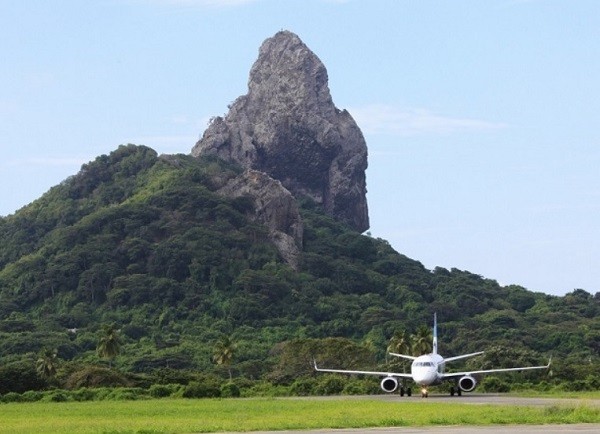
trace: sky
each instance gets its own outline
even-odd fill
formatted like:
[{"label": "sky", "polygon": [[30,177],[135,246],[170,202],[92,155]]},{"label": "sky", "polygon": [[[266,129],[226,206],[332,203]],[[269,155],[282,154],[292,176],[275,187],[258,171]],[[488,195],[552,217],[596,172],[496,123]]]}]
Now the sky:
[{"label": "sky", "polygon": [[295,32],[326,65],[333,102],[351,113],[366,137],[369,154],[367,181],[371,236],[388,240],[397,251],[421,262],[430,270],[438,266],[466,270],[506,285],[515,284],[537,292],[562,295],[580,287],[593,294],[600,291],[600,1],[590,0],[392,0],[62,0],[0,0],[0,216],[10,215],[80,169],[81,165],[126,143],[144,144],[162,153],[189,153],[212,116],[225,115],[229,103],[247,92],[248,74],[262,42],[283,28]]}]

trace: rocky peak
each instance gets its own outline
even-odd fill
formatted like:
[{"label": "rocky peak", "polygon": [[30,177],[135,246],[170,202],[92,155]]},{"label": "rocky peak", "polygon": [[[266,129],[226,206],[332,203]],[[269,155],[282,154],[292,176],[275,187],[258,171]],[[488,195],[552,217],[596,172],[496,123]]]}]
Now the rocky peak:
[{"label": "rocky peak", "polygon": [[365,171],[367,166],[367,148],[362,133],[348,112],[335,108],[329,91],[327,71],[318,57],[293,32],[281,31],[264,42],[260,48],[258,59],[251,68],[247,94],[236,99],[226,116],[214,118],[201,139],[192,150],[192,156],[213,155],[265,173],[277,180],[296,197],[308,196],[322,205],[327,213],[362,232],[369,227],[366,193]]}]

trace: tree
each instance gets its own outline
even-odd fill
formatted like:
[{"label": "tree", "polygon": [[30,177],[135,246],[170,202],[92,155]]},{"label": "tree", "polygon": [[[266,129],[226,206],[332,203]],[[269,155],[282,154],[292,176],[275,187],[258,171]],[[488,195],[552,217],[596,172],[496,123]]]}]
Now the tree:
[{"label": "tree", "polygon": [[120,342],[119,331],[114,323],[110,325],[103,325],[103,334],[100,338],[98,342],[96,350],[98,355],[103,358],[108,359],[109,363],[109,367],[112,367],[112,362],[120,352]]},{"label": "tree", "polygon": [[213,356],[213,360],[217,365],[226,367],[228,370],[230,381],[232,378],[232,373],[230,368],[232,360],[233,360],[237,346],[235,342],[228,336],[224,335],[216,342]]},{"label": "tree", "polygon": [[415,334],[411,335],[412,349],[414,355],[420,355],[429,353],[432,349],[431,345],[432,341],[432,331],[426,326],[422,324],[417,330]]},{"label": "tree", "polygon": [[396,353],[407,354],[411,351],[410,338],[408,334],[405,330],[400,331],[396,331],[390,339],[387,349],[387,353]]},{"label": "tree", "polygon": [[52,350],[45,348],[40,353],[39,357],[36,362],[36,370],[39,376],[46,379],[52,377],[56,374],[57,366],[57,349]]}]

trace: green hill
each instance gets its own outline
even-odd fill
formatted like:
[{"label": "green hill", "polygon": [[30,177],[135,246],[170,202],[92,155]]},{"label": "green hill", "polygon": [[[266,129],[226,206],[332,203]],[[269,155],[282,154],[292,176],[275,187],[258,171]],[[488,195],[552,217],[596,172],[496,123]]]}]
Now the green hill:
[{"label": "green hill", "polygon": [[[490,348],[488,355],[477,363],[505,366],[544,361],[551,352],[555,359],[554,382],[577,380],[588,388],[590,377],[599,379],[598,357],[600,353],[600,297],[579,289],[561,298],[532,292],[517,286],[501,287],[497,282],[466,271],[442,269],[427,270],[420,263],[394,251],[387,241],[360,234],[327,216],[310,200],[300,200],[304,227],[304,246],[298,272],[287,266],[269,240],[267,229],[249,220],[252,203],[244,198],[229,200],[214,191],[242,170],[218,160],[180,155],[160,157],[148,147],[127,145],[86,165],[79,172],[11,216],[0,218],[0,379],[34,364],[43,349],[54,349],[67,368],[64,376],[101,362],[95,350],[104,324],[115,324],[119,331],[122,349],[115,361],[118,371],[131,377],[177,371],[215,373],[225,379],[228,373],[213,363],[214,346],[226,335],[237,344],[231,368],[237,378],[290,383],[297,375],[311,375],[310,367],[298,355],[310,347],[333,364],[384,363],[386,349],[394,333],[405,330],[414,334],[420,326],[430,325],[433,312],[438,312],[442,353],[450,355]],[[0,393],[11,390],[5,381]],[[45,386],[32,381],[32,388]]]}]

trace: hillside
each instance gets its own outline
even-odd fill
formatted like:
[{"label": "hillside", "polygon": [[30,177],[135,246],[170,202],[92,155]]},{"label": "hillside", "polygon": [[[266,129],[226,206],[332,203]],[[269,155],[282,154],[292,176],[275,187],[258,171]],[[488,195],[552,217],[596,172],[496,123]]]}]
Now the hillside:
[{"label": "hillside", "polygon": [[[214,192],[242,170],[213,158],[195,158],[183,155],[159,156],[147,147],[127,145],[82,167],[81,171],[13,215],[0,220],[0,366],[31,362],[43,348],[56,348],[59,359],[76,363],[100,363],[95,350],[103,324],[115,323],[119,327],[123,343],[117,366],[122,373],[150,373],[162,367],[224,374],[211,360],[216,342],[225,334],[238,343],[232,367],[236,376],[293,381],[293,375],[277,364],[287,355],[284,342],[299,339],[348,338],[352,344],[366,354],[361,363],[383,363],[390,338],[397,331],[415,332],[419,326],[430,324],[433,311],[439,312],[442,352],[448,354],[492,348],[483,364],[512,365],[515,361],[538,362],[552,352],[556,360],[555,377],[584,379],[596,371],[600,345],[600,298],[579,289],[561,298],[532,292],[518,286],[502,287],[494,281],[465,271],[437,268],[432,271],[393,250],[386,241],[359,234],[324,214],[318,205],[307,199],[300,203],[304,227],[304,244],[298,271],[286,264],[270,240],[266,226],[251,222],[252,204],[247,198],[227,199]],[[299,372],[311,373],[303,364]]]}]

